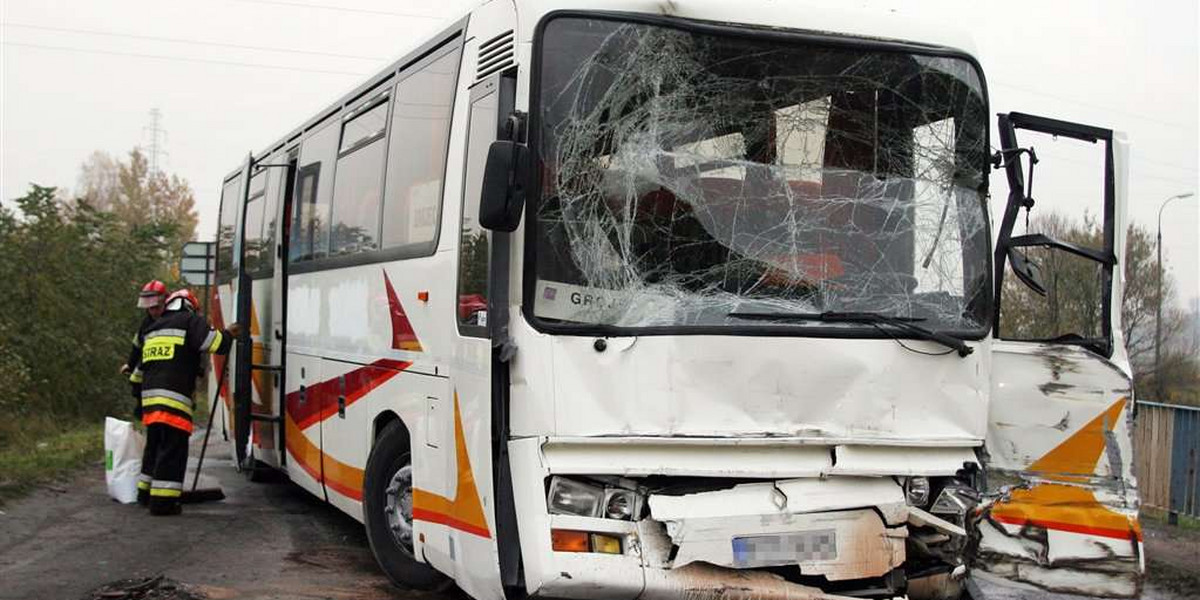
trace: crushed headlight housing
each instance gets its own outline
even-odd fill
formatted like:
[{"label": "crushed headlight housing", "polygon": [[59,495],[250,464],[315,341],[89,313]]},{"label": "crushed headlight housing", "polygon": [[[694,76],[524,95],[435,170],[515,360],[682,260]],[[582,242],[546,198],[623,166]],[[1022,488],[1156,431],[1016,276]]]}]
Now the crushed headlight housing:
[{"label": "crushed headlight housing", "polygon": [[944,486],[928,511],[936,515],[962,516],[978,503],[979,497],[977,493],[967,486],[959,483],[949,483]]},{"label": "crushed headlight housing", "polygon": [[552,514],[564,514],[588,517],[600,517],[605,497],[605,490],[601,487],[580,482],[562,477],[555,476],[551,479],[547,499],[548,510]]},{"label": "crushed headlight housing", "polygon": [[931,490],[928,478],[921,476],[913,476],[906,479],[904,486],[905,498],[908,505],[923,508],[929,504]]}]

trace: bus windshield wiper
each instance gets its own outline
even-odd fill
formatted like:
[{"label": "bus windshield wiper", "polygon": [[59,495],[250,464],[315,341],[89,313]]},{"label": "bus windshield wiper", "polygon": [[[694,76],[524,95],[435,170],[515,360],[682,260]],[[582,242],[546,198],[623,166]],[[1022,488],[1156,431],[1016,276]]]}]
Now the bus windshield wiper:
[{"label": "bus windshield wiper", "polygon": [[973,349],[960,339],[916,324],[915,322],[925,320],[920,318],[902,317],[870,312],[841,312],[829,311],[820,313],[754,312],[741,312],[733,311],[728,316],[741,319],[779,321],[808,321],[858,323],[865,323],[878,326],[887,325],[906,332],[917,338],[939,343],[957,352],[961,358],[973,353]]}]

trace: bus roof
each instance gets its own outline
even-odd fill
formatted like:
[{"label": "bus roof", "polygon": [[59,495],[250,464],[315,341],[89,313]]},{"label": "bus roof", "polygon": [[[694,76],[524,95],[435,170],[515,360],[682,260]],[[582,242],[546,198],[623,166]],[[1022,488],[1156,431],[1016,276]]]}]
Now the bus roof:
[{"label": "bus roof", "polygon": [[[518,17],[518,38],[520,43],[530,43],[538,23],[549,13],[566,10],[639,13],[740,25],[747,25],[899,42],[949,48],[974,56],[974,45],[969,34],[960,28],[931,24],[893,13],[872,12],[799,2],[782,2],[770,0],[743,0],[736,2],[720,0],[546,0],[513,0]],[[415,41],[385,68],[370,77],[333,103],[253,156],[260,160],[286,148],[306,132],[354,103],[405,67],[463,31],[471,14],[478,6],[507,0],[482,0],[437,34],[425,39]],[[240,175],[240,165],[227,174],[223,182]]]}]

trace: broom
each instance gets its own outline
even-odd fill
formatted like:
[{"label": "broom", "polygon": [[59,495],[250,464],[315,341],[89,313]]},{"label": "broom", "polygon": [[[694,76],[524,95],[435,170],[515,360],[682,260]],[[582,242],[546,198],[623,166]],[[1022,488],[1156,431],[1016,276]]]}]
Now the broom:
[{"label": "broom", "polygon": [[225,495],[220,487],[198,489],[198,480],[204,460],[221,389],[227,374],[229,361],[227,357],[222,366],[221,376],[217,381],[212,401],[209,406],[209,415],[201,450],[191,488],[182,492],[179,502],[189,504],[223,500]]}]

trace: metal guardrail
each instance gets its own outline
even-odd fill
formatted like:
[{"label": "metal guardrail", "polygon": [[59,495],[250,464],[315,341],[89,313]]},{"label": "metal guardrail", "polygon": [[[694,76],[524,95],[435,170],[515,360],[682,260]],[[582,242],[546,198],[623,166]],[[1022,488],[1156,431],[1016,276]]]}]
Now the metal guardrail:
[{"label": "metal guardrail", "polygon": [[1164,511],[1173,519],[1179,514],[1200,517],[1200,407],[1138,401],[1134,429],[1134,445],[1136,474],[1138,478],[1141,501],[1144,506]]}]

